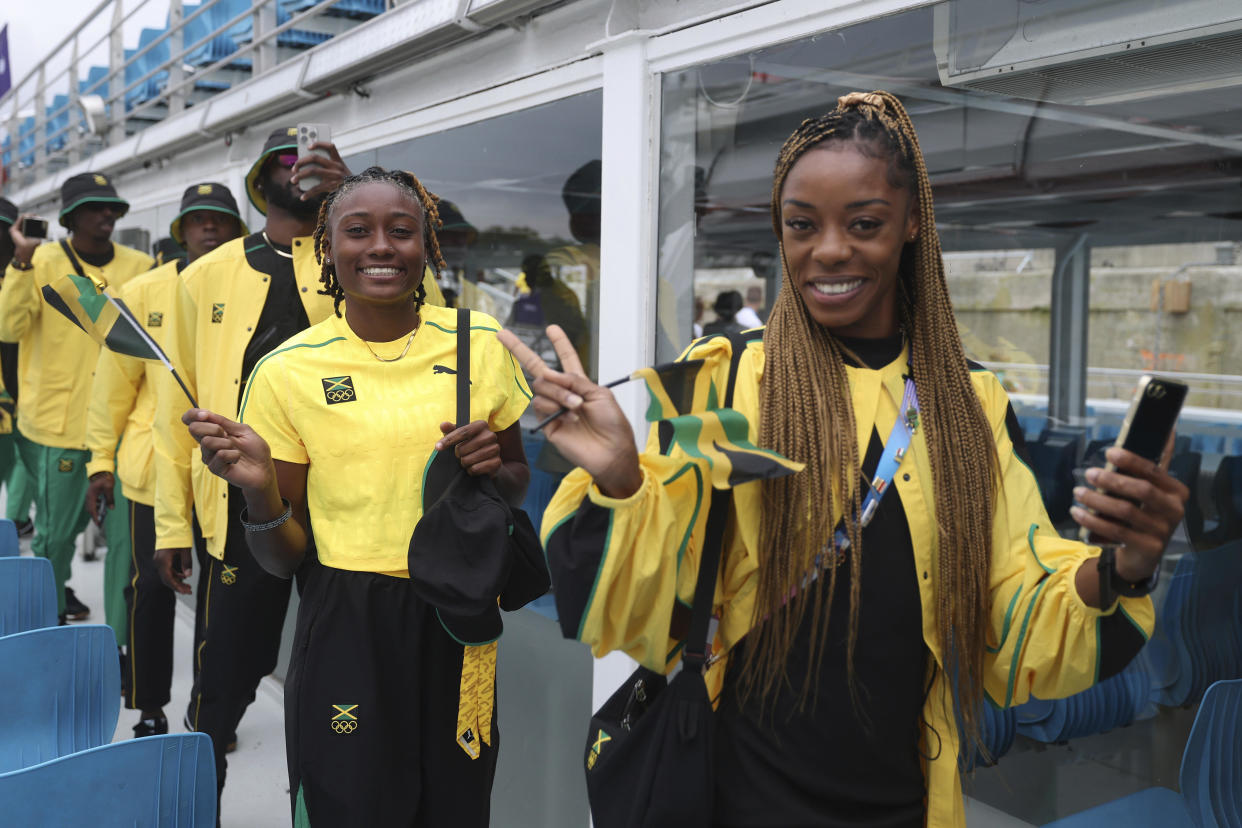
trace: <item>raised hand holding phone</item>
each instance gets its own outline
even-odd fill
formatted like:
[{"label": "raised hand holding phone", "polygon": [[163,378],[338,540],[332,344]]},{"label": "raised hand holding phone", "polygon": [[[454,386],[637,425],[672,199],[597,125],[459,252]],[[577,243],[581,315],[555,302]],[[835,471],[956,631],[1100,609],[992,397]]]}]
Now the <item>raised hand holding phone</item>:
[{"label": "raised hand holding phone", "polygon": [[1166,544],[1182,520],[1189,490],[1165,471],[1172,452],[1175,424],[1188,388],[1182,383],[1146,375],[1142,377],[1116,443],[1106,453],[1107,466],[1086,471],[1087,486],[1075,488],[1071,516],[1081,525],[1080,538],[1103,548],[1100,564],[1102,605],[1109,606],[1114,593],[1142,595],[1151,590]]}]

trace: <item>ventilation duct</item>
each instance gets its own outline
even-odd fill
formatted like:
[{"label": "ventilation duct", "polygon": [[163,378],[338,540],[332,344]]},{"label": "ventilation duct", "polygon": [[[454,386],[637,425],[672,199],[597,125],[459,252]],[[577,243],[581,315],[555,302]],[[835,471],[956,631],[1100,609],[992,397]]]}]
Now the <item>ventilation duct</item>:
[{"label": "ventilation duct", "polygon": [[1024,99],[1071,105],[1104,104],[1242,84],[1242,4],[1233,0],[1109,0],[950,0],[934,8],[934,44],[940,80],[946,87],[979,90]]}]

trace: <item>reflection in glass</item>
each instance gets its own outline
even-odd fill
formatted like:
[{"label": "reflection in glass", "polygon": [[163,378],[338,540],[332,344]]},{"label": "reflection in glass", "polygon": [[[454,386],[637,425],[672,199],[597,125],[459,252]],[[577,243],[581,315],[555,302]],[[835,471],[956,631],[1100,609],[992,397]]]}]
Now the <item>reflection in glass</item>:
[{"label": "reflection in glass", "polygon": [[[448,267],[436,277],[448,300],[489,314],[514,331],[553,365],[557,362],[543,329],[558,323],[570,337],[587,372],[595,377],[599,318],[601,93],[591,92],[450,130],[406,141],[345,158],[352,170],[372,164],[413,171],[427,188],[439,196],[442,226],[438,239]],[[541,435],[522,434],[533,475],[524,507],[537,527],[559,480],[572,467]],[[528,411],[521,422],[524,428],[535,423],[534,411]]]}]

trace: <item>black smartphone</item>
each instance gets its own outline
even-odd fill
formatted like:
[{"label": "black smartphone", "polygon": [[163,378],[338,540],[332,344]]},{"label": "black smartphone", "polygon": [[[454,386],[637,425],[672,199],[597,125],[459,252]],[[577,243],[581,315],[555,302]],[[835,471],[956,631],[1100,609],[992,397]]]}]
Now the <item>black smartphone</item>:
[{"label": "black smartphone", "polygon": [[28,216],[22,219],[19,226],[19,232],[28,239],[38,238],[43,239],[47,238],[48,230],[48,220],[39,218]]},{"label": "black smartphone", "polygon": [[97,496],[96,503],[97,525],[102,526],[109,507],[107,501],[105,494],[101,491]]},{"label": "black smartphone", "polygon": [[[1114,445],[1132,452],[1153,462],[1159,462],[1170,435],[1173,431],[1189,389],[1185,383],[1144,374],[1140,379],[1137,388]],[[1089,531],[1084,527],[1079,530],[1079,538],[1089,542],[1091,538]],[[1118,471],[1112,463],[1108,462],[1105,467],[1105,471]]]}]

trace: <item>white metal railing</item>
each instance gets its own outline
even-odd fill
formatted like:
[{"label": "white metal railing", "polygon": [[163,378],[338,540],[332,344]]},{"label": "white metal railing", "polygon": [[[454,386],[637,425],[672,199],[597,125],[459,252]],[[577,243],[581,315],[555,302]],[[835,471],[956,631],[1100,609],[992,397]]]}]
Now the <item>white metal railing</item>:
[{"label": "white metal railing", "polygon": [[[201,20],[227,0],[206,0],[188,15],[183,15],[184,0],[101,0],[67,35],[0,100],[0,131],[8,135],[9,178],[19,187],[121,140],[129,134],[188,106],[196,84],[226,75],[230,86],[266,71],[282,61],[277,39],[286,32],[321,17],[343,0],[323,0],[276,25],[280,0],[255,0],[205,33],[186,34],[188,28]],[[122,35],[126,26],[136,24],[145,8],[147,16],[166,3],[167,24],[157,37],[126,55]],[[249,19],[253,21],[248,42],[234,42],[222,57],[199,67],[186,66],[186,58]],[[103,99],[106,122],[94,133],[88,131],[80,114],[82,97],[97,94]],[[330,36],[355,23],[323,20],[308,30]],[[143,68],[153,50],[165,48],[168,56],[146,68],[141,76],[125,81],[135,65]],[[157,92],[144,100],[128,102],[135,91],[166,75]],[[83,65],[87,59],[96,66],[105,63],[106,73],[83,88],[78,87],[88,79]],[[49,112],[48,98],[63,93],[66,101]],[[89,35],[108,14],[111,18],[102,34],[93,37]],[[376,11],[387,11],[396,0],[385,0]],[[21,129],[33,117],[33,131]],[[94,58],[105,50],[107,61]],[[68,54],[67,64],[55,67]],[[49,130],[48,124],[67,121]]]},{"label": "white metal railing", "polygon": [[[1242,412],[1242,375],[1187,372],[1158,366],[1149,370],[1088,366],[1087,371],[1087,396],[1093,400],[1129,400],[1138,378],[1145,374],[1162,374],[1186,383],[1191,387],[1186,405],[1223,410],[1227,412]],[[1023,393],[1046,394],[1049,366],[1044,364],[1001,362],[986,361],[981,364],[1012,382],[1014,390]]]}]

